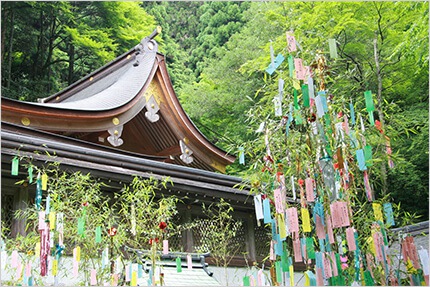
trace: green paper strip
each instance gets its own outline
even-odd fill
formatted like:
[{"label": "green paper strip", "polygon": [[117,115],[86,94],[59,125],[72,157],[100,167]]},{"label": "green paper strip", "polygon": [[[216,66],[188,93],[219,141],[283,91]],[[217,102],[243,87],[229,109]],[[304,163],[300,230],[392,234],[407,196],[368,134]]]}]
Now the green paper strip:
[{"label": "green paper strip", "polygon": [[364,148],[364,155],[366,166],[369,167],[373,165],[372,160],[372,147],[370,145],[366,145]]},{"label": "green paper strip", "polygon": [[82,237],[85,237],[85,219],[83,217],[79,217],[81,218],[78,218],[78,235],[82,235]]},{"label": "green paper strip", "polygon": [[182,262],[180,257],[177,257],[176,260],[176,269],[178,273],[181,273],[182,271]]},{"label": "green paper strip", "polygon": [[294,60],[292,55],[289,55],[288,58],[289,75],[292,78],[294,74]]},{"label": "green paper strip", "polygon": [[311,237],[307,237],[306,240],[306,249],[307,255],[309,259],[315,259],[315,252],[313,238]]},{"label": "green paper strip", "polygon": [[365,270],[367,271],[364,271],[364,277],[365,285],[368,286],[374,286],[375,284],[375,283],[373,279],[369,270]]},{"label": "green paper strip", "polygon": [[375,124],[374,118],[373,111],[371,111],[367,114],[369,114],[369,120],[372,126],[376,125]]},{"label": "green paper strip", "polygon": [[308,86],[309,85],[306,84],[302,85],[303,102],[304,107],[310,107],[309,90]]},{"label": "green paper strip", "polygon": [[342,268],[341,264],[340,255],[337,253],[335,253],[336,263],[339,274],[341,273]]},{"label": "green paper strip", "polygon": [[288,272],[289,270],[289,266],[288,255],[286,250],[284,250],[283,254],[281,256],[281,261],[282,271],[284,272]]},{"label": "green paper strip", "polygon": [[365,98],[366,110],[369,112],[374,111],[375,109],[372,97],[372,94],[370,90],[364,92]]},{"label": "green paper strip", "polygon": [[283,282],[282,277],[283,277],[282,274],[282,265],[281,267],[282,263],[280,261],[276,261],[275,265],[276,269],[276,279],[278,283],[282,283]]},{"label": "green paper strip", "polygon": [[19,167],[19,161],[18,157],[14,157],[12,160],[11,171],[11,175],[16,176],[18,175]]},{"label": "green paper strip", "polygon": [[30,165],[28,168],[28,173],[29,181],[30,185],[33,181],[33,167]]},{"label": "green paper strip", "polygon": [[303,124],[303,120],[301,116],[300,110],[299,109],[295,109],[294,112],[294,116],[295,122],[298,126],[299,125]]},{"label": "green paper strip", "polygon": [[95,241],[96,243],[100,243],[102,241],[101,232],[101,226],[97,226],[95,232]]},{"label": "green paper strip", "polygon": [[329,46],[330,58],[332,58],[333,59],[338,57],[337,51],[336,40],[334,39],[328,39]]},{"label": "green paper strip", "polygon": [[243,279],[243,286],[250,286],[250,280],[249,276],[244,276]]}]

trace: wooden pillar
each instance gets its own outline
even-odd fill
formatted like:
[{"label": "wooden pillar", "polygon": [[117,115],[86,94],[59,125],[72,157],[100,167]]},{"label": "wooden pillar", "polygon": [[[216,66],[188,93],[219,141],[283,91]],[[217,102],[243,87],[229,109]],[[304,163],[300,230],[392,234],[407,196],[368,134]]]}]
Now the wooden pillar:
[{"label": "wooden pillar", "polygon": [[[185,252],[193,252],[193,246],[194,246],[192,230],[191,229],[187,229],[182,232],[182,242],[184,249]],[[191,223],[192,219],[191,214],[191,205],[187,205],[184,212],[184,216],[182,220],[183,224],[187,223]]]},{"label": "wooden pillar", "polygon": [[256,260],[256,256],[255,237],[255,220],[256,220],[253,213],[252,213],[247,216],[246,221],[246,231],[247,251],[249,255],[249,259],[253,262],[257,261]]},{"label": "wooden pillar", "polygon": [[[16,210],[24,210],[26,207],[28,203],[28,187],[25,183],[25,185],[21,186],[18,190],[14,197],[13,209],[12,213]],[[11,236],[14,238],[19,234],[23,236],[27,235],[26,234],[25,230],[26,224],[26,219],[16,219],[14,218],[12,222]]]}]

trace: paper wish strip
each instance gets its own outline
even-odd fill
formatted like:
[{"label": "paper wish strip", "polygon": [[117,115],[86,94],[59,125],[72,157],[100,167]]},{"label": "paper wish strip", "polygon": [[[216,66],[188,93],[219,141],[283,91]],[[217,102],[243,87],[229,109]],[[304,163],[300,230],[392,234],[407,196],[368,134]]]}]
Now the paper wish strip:
[{"label": "paper wish strip", "polygon": [[292,52],[297,51],[296,41],[294,36],[291,30],[286,32],[287,44],[288,52]]},{"label": "paper wish strip", "polygon": [[254,205],[256,214],[256,218],[257,220],[264,219],[263,208],[261,196],[261,194],[259,194],[254,196]]}]

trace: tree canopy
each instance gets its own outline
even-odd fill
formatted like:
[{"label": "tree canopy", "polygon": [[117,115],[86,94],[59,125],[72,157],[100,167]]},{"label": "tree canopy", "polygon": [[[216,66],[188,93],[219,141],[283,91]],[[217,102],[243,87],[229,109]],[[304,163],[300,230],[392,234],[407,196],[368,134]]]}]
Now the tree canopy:
[{"label": "tree canopy", "polygon": [[[357,111],[365,111],[364,91],[372,90],[375,100],[375,119],[382,123],[385,135],[390,138],[394,168],[388,168],[381,162],[377,162],[372,175],[377,192],[390,193],[395,203],[401,203],[405,210],[428,219],[428,90],[429,86],[428,65],[428,2],[211,2],[178,1],[154,2],[22,2],[4,1],[1,8],[2,96],[30,101],[53,94],[133,47],[159,24],[164,30],[158,38],[161,52],[166,55],[168,67],[175,89],[185,110],[201,131],[212,141],[229,152],[237,154],[240,146],[252,147],[261,118],[273,118],[273,98],[278,92],[278,78],[284,79],[289,85],[287,58],[274,75],[268,75],[265,70],[271,61],[270,46],[276,54],[287,55],[286,31],[293,31],[299,46],[298,55],[312,67],[320,53],[328,58],[327,65],[326,84],[339,110],[353,102]],[[262,151],[255,147],[246,150],[246,165],[234,164],[228,169],[229,173],[242,176],[249,175],[262,160]],[[376,133],[372,140],[377,152],[384,154],[386,142]],[[338,57],[330,57],[328,39],[335,39]],[[285,90],[285,94],[293,94],[292,90]]]}]

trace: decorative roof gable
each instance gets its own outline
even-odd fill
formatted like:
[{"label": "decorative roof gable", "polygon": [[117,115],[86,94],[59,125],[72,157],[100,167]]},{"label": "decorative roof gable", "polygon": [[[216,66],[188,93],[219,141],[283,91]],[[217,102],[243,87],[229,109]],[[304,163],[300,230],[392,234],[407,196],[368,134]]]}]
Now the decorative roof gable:
[{"label": "decorative roof gable", "polygon": [[216,147],[200,132],[184,111],[174,91],[167,69],[164,55],[157,52],[158,45],[154,38],[160,30],[156,30],[135,47],[114,60],[61,91],[36,103],[25,102],[2,98],[2,122],[26,126],[35,129],[53,132],[70,137],[144,155],[160,157],[166,162],[212,171],[225,172],[225,167],[234,162],[235,157]]}]

